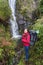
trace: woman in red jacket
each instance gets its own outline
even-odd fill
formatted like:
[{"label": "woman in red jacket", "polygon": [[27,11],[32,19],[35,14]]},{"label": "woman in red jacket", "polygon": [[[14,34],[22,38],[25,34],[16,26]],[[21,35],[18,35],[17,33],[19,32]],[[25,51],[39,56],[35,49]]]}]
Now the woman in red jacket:
[{"label": "woman in red jacket", "polygon": [[30,41],[30,35],[27,29],[24,29],[24,32],[22,36],[22,40],[25,51],[26,58],[25,58],[27,62],[29,57],[29,53]]}]

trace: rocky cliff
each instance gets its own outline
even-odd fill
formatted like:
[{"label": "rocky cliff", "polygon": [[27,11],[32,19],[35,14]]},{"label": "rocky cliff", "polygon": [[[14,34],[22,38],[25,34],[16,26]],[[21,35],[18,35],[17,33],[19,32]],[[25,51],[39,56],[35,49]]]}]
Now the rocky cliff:
[{"label": "rocky cliff", "polygon": [[18,20],[23,19],[27,21],[32,20],[36,20],[37,19],[39,15],[39,11],[38,7],[39,7],[40,0],[27,0],[29,1],[25,0],[17,0],[16,5],[16,11],[17,15],[16,13],[17,17]]}]

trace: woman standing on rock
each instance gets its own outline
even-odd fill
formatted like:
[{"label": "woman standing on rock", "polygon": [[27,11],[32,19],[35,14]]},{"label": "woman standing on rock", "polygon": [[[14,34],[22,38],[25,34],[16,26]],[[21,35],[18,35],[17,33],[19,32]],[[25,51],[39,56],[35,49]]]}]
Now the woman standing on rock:
[{"label": "woman standing on rock", "polygon": [[26,27],[24,30],[24,32],[22,36],[22,42],[24,47],[25,53],[25,61],[28,61],[29,57],[29,53],[30,41],[30,35]]}]

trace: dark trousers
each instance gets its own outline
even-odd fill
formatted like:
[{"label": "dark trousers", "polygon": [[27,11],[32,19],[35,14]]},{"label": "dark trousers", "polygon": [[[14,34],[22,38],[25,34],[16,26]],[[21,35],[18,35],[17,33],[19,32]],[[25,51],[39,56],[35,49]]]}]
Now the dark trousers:
[{"label": "dark trousers", "polygon": [[25,54],[25,58],[27,62],[29,58],[29,46],[24,46]]}]

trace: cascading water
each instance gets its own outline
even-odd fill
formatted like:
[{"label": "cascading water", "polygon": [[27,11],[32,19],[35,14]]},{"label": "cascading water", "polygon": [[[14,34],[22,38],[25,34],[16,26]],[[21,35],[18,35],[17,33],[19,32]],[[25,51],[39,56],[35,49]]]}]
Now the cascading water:
[{"label": "cascading water", "polygon": [[16,21],[15,10],[16,5],[15,7],[16,3],[16,0],[9,0],[9,5],[11,9],[12,13],[12,18],[10,20],[11,28],[12,34],[12,38],[17,38],[17,39],[21,38],[21,34],[20,36],[18,30],[18,25]]}]

